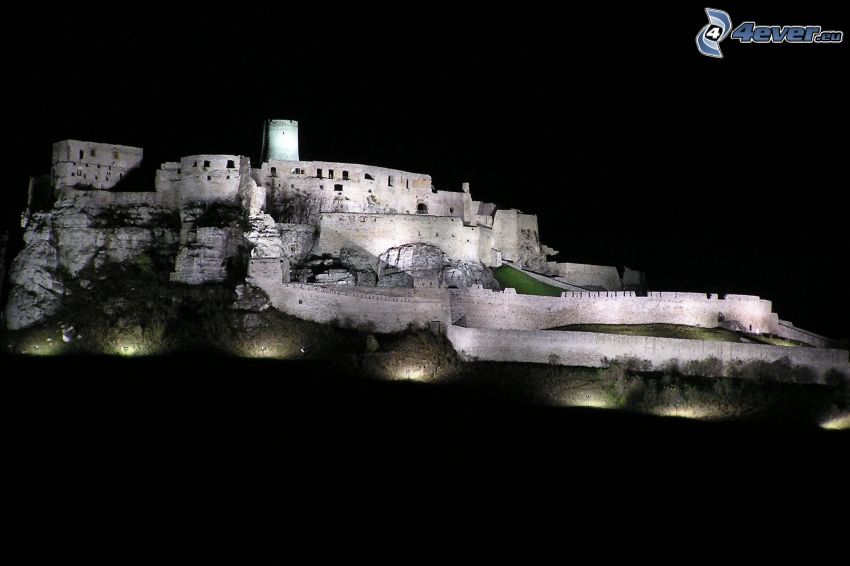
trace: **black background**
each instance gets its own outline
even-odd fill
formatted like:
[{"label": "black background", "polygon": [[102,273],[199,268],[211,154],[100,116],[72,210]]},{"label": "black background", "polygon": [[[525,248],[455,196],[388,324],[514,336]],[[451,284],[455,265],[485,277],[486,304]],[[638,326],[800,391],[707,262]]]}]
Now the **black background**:
[{"label": "black background", "polygon": [[[375,164],[431,174],[444,191],[469,180],[474,198],[538,214],[543,242],[561,251],[560,261],[623,265],[647,271],[652,289],[752,293],[771,299],[780,317],[831,336],[847,336],[846,225],[848,45],[741,45],[726,39],[722,61],[700,56],[693,40],[706,21],[703,4],[638,5],[488,6],[468,15],[462,7],[425,4],[354,12],[314,6],[275,14],[254,8],[198,6],[193,13],[155,12],[42,14],[10,20],[7,38],[7,157],[4,220],[13,226],[25,202],[27,175],[48,171],[51,142],[68,138],[144,146],[146,168],[193,153],[238,153],[258,159],[264,118],[298,119],[301,158]],[[67,371],[89,373],[79,388],[65,386],[51,365],[45,381],[31,381],[32,368],[10,365],[9,403],[19,483],[8,483],[21,512],[8,521],[48,556],[163,556],[159,545],[176,543],[195,560],[251,554],[259,563],[283,563],[295,548],[316,560],[330,551],[416,562],[426,548],[467,561],[483,553],[520,563],[542,550],[565,559],[578,553],[597,561],[646,553],[680,562],[776,559],[791,547],[813,557],[834,547],[832,511],[841,508],[838,441],[793,430],[712,428],[652,424],[606,416],[566,416],[455,399],[456,406],[386,392],[333,390],[327,403],[315,397],[319,386],[284,385],[234,365],[223,368],[182,360],[179,375],[159,367],[70,363]],[[749,4],[729,10],[733,23],[810,24],[849,31],[846,12],[835,6]],[[177,380],[146,381],[148,370]]]}]

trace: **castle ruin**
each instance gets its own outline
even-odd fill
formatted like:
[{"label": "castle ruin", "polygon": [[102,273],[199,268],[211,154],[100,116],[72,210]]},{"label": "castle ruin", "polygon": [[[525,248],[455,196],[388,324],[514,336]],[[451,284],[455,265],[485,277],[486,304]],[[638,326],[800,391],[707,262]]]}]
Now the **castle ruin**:
[{"label": "castle ruin", "polygon": [[[29,327],[60,309],[65,279],[110,262],[132,262],[142,254],[156,254],[173,262],[171,282],[192,285],[223,282],[236,275],[239,295],[251,287],[262,288],[274,308],[301,318],[382,332],[400,331],[411,326],[441,327],[464,358],[558,363],[597,366],[619,357],[639,358],[658,368],[673,359],[788,360],[814,369],[820,377],[834,370],[850,375],[846,351],[833,349],[832,341],[779,320],[770,302],[753,296],[647,292],[644,274],[630,269],[550,261],[557,251],[542,243],[536,215],[474,199],[467,182],[457,191],[437,190],[429,175],[361,164],[300,160],[297,121],[268,120],[263,131],[263,161],[255,168],[246,156],[199,154],[160,164],[150,191],[122,191],[122,180],[142,164],[142,148],[71,140],[54,143],[51,175],[30,181],[28,207],[22,216],[26,245],[11,267],[6,322],[9,329]],[[549,330],[570,324],[646,324],[665,323],[712,328],[732,324],[750,334],[768,334],[807,344],[815,349],[751,344],[710,343],[691,340],[603,335]],[[505,264],[564,292],[558,297],[524,295],[500,287],[490,271]],[[211,222],[214,214],[232,215],[238,222]]]}]

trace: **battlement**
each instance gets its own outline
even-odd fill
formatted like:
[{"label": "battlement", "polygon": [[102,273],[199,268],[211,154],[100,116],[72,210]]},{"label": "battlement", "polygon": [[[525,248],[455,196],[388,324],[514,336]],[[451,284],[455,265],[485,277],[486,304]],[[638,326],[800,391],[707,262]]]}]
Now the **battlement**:
[{"label": "battlement", "polygon": [[779,317],[773,312],[771,302],[757,297],[739,296],[731,300],[719,299],[717,295],[708,296],[702,293],[678,293],[654,292],[646,296],[639,296],[630,291],[562,292],[560,297],[554,297],[516,294],[514,290],[497,291],[481,288],[470,288],[467,293],[465,308],[468,326],[487,328],[543,329],[576,324],[648,324],[663,323],[715,328],[723,321],[736,321],[753,332],[777,334]]}]

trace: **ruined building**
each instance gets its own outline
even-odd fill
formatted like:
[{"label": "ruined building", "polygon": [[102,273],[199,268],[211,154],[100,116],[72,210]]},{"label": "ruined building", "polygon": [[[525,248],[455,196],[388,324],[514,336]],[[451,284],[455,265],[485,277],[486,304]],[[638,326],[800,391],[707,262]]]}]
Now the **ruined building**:
[{"label": "ruined building", "polygon": [[[790,356],[822,373],[832,369],[847,370],[847,352],[831,349],[832,341],[779,320],[769,301],[749,296],[646,292],[645,277],[635,270],[550,261],[557,251],[542,244],[536,215],[474,199],[467,183],[458,191],[437,190],[429,175],[369,165],[300,159],[297,121],[268,120],[263,133],[263,161],[255,168],[246,156],[200,154],[161,164],[149,191],[122,191],[122,181],[142,164],[142,148],[69,140],[54,143],[51,175],[30,181],[28,207],[22,216],[26,244],[11,268],[6,321],[9,329],[27,328],[59,310],[68,277],[88,276],[106,264],[138,261],[141,256],[169,265],[173,284],[232,283],[241,295],[252,287],[263,289],[273,307],[302,318],[392,333],[412,325],[442,329],[467,358],[551,362],[579,365],[601,365],[618,356],[636,356],[659,366],[670,359],[773,360]],[[623,324],[667,323],[709,327],[732,325],[754,334],[767,333],[819,347],[812,349],[607,335],[591,337],[546,329],[578,323]],[[490,271],[506,263],[564,292],[558,297],[517,295],[512,288],[502,290]]]}]

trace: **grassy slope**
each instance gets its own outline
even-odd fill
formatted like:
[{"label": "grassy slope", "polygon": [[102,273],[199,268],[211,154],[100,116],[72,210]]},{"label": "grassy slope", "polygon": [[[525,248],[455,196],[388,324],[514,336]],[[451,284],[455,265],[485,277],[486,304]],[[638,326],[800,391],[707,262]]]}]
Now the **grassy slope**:
[{"label": "grassy slope", "polygon": [[503,265],[494,271],[494,275],[496,279],[503,288],[512,288],[516,289],[517,293],[533,295],[553,296],[559,297],[563,289],[549,285],[532,278],[518,270],[507,265]]},{"label": "grassy slope", "polygon": [[667,324],[617,325],[595,324],[581,324],[560,327],[556,330],[606,333],[613,334],[647,336],[730,342],[741,342],[739,335],[732,331],[720,328],[704,328],[681,325]]}]

